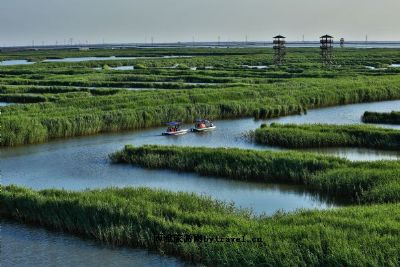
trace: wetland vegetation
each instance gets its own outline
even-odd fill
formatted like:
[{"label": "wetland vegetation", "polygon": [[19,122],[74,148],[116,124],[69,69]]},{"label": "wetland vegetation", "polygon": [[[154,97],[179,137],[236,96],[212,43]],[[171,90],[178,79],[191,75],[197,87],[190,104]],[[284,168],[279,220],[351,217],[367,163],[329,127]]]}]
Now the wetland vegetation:
[{"label": "wetland vegetation", "polygon": [[183,171],[194,172],[204,175],[220,176],[231,179],[248,180],[269,183],[290,183],[306,185],[309,189],[332,195],[339,195],[346,198],[355,203],[362,203],[371,202],[375,203],[386,202],[400,202],[400,161],[354,162],[339,158],[304,152],[280,152],[249,150],[230,148],[181,147],[169,146],[150,146],[135,147],[127,145],[124,149],[109,156],[114,163],[128,163],[148,168],[162,168]]},{"label": "wetland vegetation", "polygon": [[379,149],[400,150],[400,132],[399,130],[363,125],[341,125],[319,124],[281,124],[273,123],[269,125],[265,124],[251,134],[257,143],[288,148],[312,148],[335,147],[354,147]]},{"label": "wetland vegetation", "polygon": [[[375,66],[391,64],[400,58],[399,52],[394,49],[348,49],[336,50],[336,68],[329,70],[323,69],[320,64],[318,49],[289,49],[287,65],[280,67],[272,66],[272,49],[144,49],[73,51],[43,51],[9,52],[0,54],[1,60],[16,59],[41,60],[55,58],[86,56],[113,56],[136,57],[136,59],[75,62],[43,62],[30,65],[0,66],[0,101],[31,104],[2,107],[0,121],[2,132],[1,146],[11,146],[43,142],[56,138],[69,137],[107,132],[135,129],[159,125],[170,120],[194,121],[197,117],[220,118],[252,117],[261,119],[301,113],[313,108],[344,104],[396,99],[400,99],[400,69],[392,68],[376,71],[365,69],[364,65]],[[121,71],[107,70],[100,71],[92,69],[106,65],[110,67],[134,66],[134,70]],[[266,69],[244,69],[242,65],[257,66],[270,66]],[[168,55],[193,56],[180,58],[162,57]],[[161,89],[130,91],[125,89]],[[168,68],[177,64],[180,68]]]},{"label": "wetland vegetation", "polygon": [[369,112],[368,111],[364,113],[362,117],[362,121],[366,123],[386,124],[400,124],[400,111],[393,111],[389,113]]},{"label": "wetland vegetation", "polygon": [[[151,249],[170,255],[175,255],[187,260],[201,263],[211,266],[243,266],[354,265],[363,266],[368,265],[397,266],[400,248],[398,238],[400,227],[399,221],[390,215],[400,214],[400,206],[396,204],[367,205],[361,208],[353,207],[322,211],[300,211],[289,214],[279,213],[271,217],[255,217],[244,211],[237,210],[228,205],[191,194],[170,192],[140,188],[109,189],[80,192],[73,192],[58,190],[49,190],[37,191],[11,186],[1,188],[0,198],[2,203],[1,214],[23,222],[33,223],[69,232],[116,245],[124,245]],[[246,240],[256,238],[262,242],[251,243],[233,242],[155,242],[154,236],[161,234],[203,235],[209,237],[224,237],[233,238],[245,236]]]}]

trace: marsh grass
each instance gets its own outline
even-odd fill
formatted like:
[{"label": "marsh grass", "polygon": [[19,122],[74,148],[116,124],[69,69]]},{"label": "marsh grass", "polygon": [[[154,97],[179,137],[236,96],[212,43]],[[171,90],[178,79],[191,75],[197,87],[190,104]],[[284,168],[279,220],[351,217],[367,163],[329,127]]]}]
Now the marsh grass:
[{"label": "marsh grass", "polygon": [[362,117],[362,121],[365,123],[385,124],[400,124],[400,112],[398,111],[393,111],[389,113],[369,112],[368,111],[364,113]]},{"label": "marsh grass", "polygon": [[400,201],[400,191],[394,190],[400,186],[400,161],[354,162],[339,158],[303,152],[280,152],[249,150],[230,148],[180,147],[172,146],[162,146],[150,145],[138,147],[127,146],[122,150],[110,155],[111,160],[115,163],[128,163],[148,168],[159,168],[193,172],[203,175],[218,176],[230,179],[255,181],[269,183],[279,182],[305,185],[310,190],[316,190],[321,193],[332,196],[340,196],[353,203],[385,203],[390,202],[394,203]]},{"label": "marsh grass", "polygon": [[[2,216],[51,228],[64,231],[108,243],[155,250],[163,254],[178,256],[185,260],[204,264],[208,266],[336,266],[340,265],[353,266],[397,266],[400,255],[400,244],[399,239],[400,223],[391,216],[400,213],[400,206],[396,204],[386,204],[357,207],[352,207],[321,211],[312,210],[295,212],[290,214],[278,213],[271,217],[255,217],[247,213],[236,210],[225,204],[207,198],[185,193],[178,193],[140,188],[109,189],[74,192],[59,190],[33,191],[29,189],[12,186],[1,186],[0,199],[2,204],[0,210]],[[175,243],[163,242],[154,242],[154,235],[171,233],[226,237],[261,238],[262,242],[252,243]]]},{"label": "marsh grass", "polygon": [[362,125],[343,125],[321,124],[281,124],[273,123],[269,125],[263,125],[258,129],[254,131],[253,136],[254,141],[260,144],[290,148],[311,148],[334,147],[353,147],[383,149],[394,150],[400,150],[400,130],[389,129],[378,127]]},{"label": "marsh grass", "polygon": [[[0,60],[11,59],[26,59],[36,61],[51,58],[90,56],[109,56],[140,57],[132,60],[121,60],[53,63],[37,63],[32,65],[0,67],[0,99],[6,102],[32,103],[13,107],[1,107],[0,125],[2,129],[1,146],[11,146],[43,142],[53,139],[157,126],[166,121],[175,120],[191,122],[198,117],[217,119],[248,117],[263,119],[302,113],[309,109],[344,104],[396,99],[400,99],[400,71],[393,68],[380,71],[369,71],[364,67],[395,63],[400,60],[397,50],[389,49],[364,50],[344,49],[334,53],[340,67],[329,70],[321,69],[318,49],[290,49],[286,65],[281,67],[272,66],[273,49],[137,49],[78,51],[74,50],[5,52],[0,53]],[[111,67],[128,65],[137,67],[132,71],[99,71],[92,69],[106,64]],[[270,67],[263,70],[246,69],[242,65],[265,65]],[[189,58],[161,58],[170,55],[194,56]],[[169,68],[177,64],[185,68]],[[186,67],[197,67],[196,72]],[[140,90],[132,91],[124,90],[131,88]],[[141,89],[155,89],[145,91]]]}]

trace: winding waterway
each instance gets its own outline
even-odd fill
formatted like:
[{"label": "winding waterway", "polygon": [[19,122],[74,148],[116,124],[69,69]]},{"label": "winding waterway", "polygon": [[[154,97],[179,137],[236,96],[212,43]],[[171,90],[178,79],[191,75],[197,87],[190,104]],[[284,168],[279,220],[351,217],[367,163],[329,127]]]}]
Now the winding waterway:
[{"label": "winding waterway", "polygon": [[[344,204],[335,200],[327,199],[306,190],[302,186],[264,184],[234,181],[213,177],[203,177],[190,173],[181,173],[165,170],[148,170],[127,165],[111,165],[106,156],[128,144],[140,145],[147,144],[222,147],[233,147],[259,149],[279,150],[281,149],[253,144],[243,137],[244,132],[255,129],[263,123],[275,122],[288,123],[320,123],[353,124],[361,123],[360,117],[366,111],[386,112],[400,109],[400,101],[384,101],[386,102],[358,104],[311,110],[305,115],[295,115],[264,121],[256,121],[250,118],[244,119],[215,121],[218,130],[204,134],[190,134],[178,137],[166,137],[159,134],[165,129],[160,127],[137,131],[57,140],[43,144],[0,149],[0,167],[3,185],[14,184],[30,187],[35,189],[50,188],[61,188],[75,190],[83,190],[89,188],[122,187],[126,186],[160,188],[175,191],[193,192],[208,195],[216,199],[233,202],[239,207],[252,209],[256,214],[271,214],[279,210],[290,211],[300,208],[315,208],[322,209],[335,207]],[[92,256],[98,254],[122,255],[114,258],[114,266],[124,266],[129,261],[143,255],[144,261],[155,262],[162,266],[178,265],[179,263],[151,255],[147,256],[141,251],[118,249],[116,253],[112,248],[97,247],[92,243],[85,242],[56,233],[52,233],[7,222],[2,222],[3,229],[2,234],[4,240],[13,244],[14,249],[2,250],[2,261],[7,263],[13,260],[23,266],[26,253],[32,253],[32,257],[37,256],[36,262],[52,257],[43,247],[48,246],[52,248],[55,255],[64,258],[62,252],[65,242],[70,242],[71,254],[90,256],[92,261],[85,261],[86,266],[104,265],[101,257]],[[337,155],[355,160],[400,159],[400,153],[395,151],[381,151],[366,149],[341,148],[313,150],[323,153]],[[25,246],[39,246],[22,251],[15,248]],[[382,125],[383,127],[400,128],[400,126]],[[46,238],[34,238],[44,234]],[[81,254],[82,249],[87,252]]]}]

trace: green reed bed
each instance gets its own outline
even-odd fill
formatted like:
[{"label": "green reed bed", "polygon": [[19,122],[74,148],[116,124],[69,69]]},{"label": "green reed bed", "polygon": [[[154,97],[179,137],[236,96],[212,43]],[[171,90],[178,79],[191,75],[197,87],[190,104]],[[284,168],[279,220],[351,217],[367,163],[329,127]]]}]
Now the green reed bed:
[{"label": "green reed bed", "polygon": [[0,94],[0,101],[2,102],[21,103],[35,103],[46,102],[47,100],[47,98],[46,97],[42,95],[24,94]]},{"label": "green reed bed", "polygon": [[[262,119],[301,113],[309,109],[343,104],[400,99],[400,71],[393,68],[378,72],[367,70],[365,66],[385,65],[400,61],[400,55],[396,49],[363,50],[346,48],[335,51],[336,66],[328,70],[322,68],[318,48],[289,48],[286,65],[278,67],[272,64],[273,49],[180,49],[140,49],[108,50],[98,49],[87,51],[68,50],[56,51],[13,51],[0,53],[0,59],[36,59],[93,56],[108,56],[139,57],[135,59],[124,60],[119,58],[112,60],[63,63],[37,63],[30,65],[0,66],[0,98],[8,102],[10,97],[25,102],[39,102],[43,103],[1,108],[0,124],[1,132],[0,146],[12,146],[42,142],[57,138],[69,137],[115,131],[129,130],[160,125],[165,121],[176,120],[190,122],[199,117],[214,119],[249,117]],[[92,68],[106,66],[135,66],[134,70],[125,71],[97,70]],[[119,90],[124,89],[154,89],[146,92]],[[162,58],[171,55],[194,56],[183,58]],[[267,66],[267,69],[250,69],[244,66]]]},{"label": "green reed bed", "polygon": [[389,113],[369,112],[368,111],[364,113],[362,117],[362,121],[366,123],[385,124],[400,124],[400,112],[398,111],[393,111]]},{"label": "green reed bed", "polygon": [[383,149],[396,150],[400,150],[400,131],[396,130],[364,125],[340,125],[318,124],[283,124],[273,123],[269,125],[263,125],[252,133],[254,137],[254,141],[260,144],[290,148],[310,148],[333,147],[357,147]]},{"label": "green reed bed", "polygon": [[115,163],[127,163],[149,168],[159,168],[198,173],[202,175],[218,176],[231,179],[255,181],[269,183],[274,182],[289,183],[305,185],[310,190],[316,190],[323,194],[334,196],[341,196],[355,203],[375,203],[396,202],[400,201],[400,161],[354,162],[334,157],[302,152],[289,151],[285,152],[260,151],[229,148],[180,147],[170,146],[150,146],[134,147],[128,145],[122,150],[110,155],[111,160]]},{"label": "green reed bed", "polygon": [[[226,49],[222,48],[217,49],[207,48],[154,48],[150,49],[132,48],[127,49],[116,50],[106,49],[92,49],[88,51],[80,51],[77,49],[51,50],[39,50],[35,51],[31,50],[23,51],[2,51],[0,54],[0,61],[4,60],[25,59],[32,61],[40,61],[46,59],[59,59],[71,57],[107,57],[111,56],[122,57],[154,57],[178,55],[199,57],[203,56],[214,56],[218,57],[225,56],[244,58],[251,57],[262,58],[267,56],[268,62],[272,62],[273,49],[264,48],[230,48]],[[369,66],[373,66],[388,65],[394,63],[399,62],[399,54],[398,49],[364,49],[344,48],[335,50],[335,61],[339,64],[347,64]],[[287,63],[291,64],[294,63],[315,62],[320,63],[319,48],[288,48]],[[250,62],[247,63],[257,63],[258,61]]]},{"label": "green reed bed", "polygon": [[[185,193],[177,193],[139,188],[111,189],[72,192],[60,190],[33,191],[29,189],[12,186],[2,186],[0,194],[1,204],[1,216],[13,218],[22,222],[28,222],[113,244],[156,250],[163,254],[178,256],[185,260],[204,264],[210,266],[336,266],[340,265],[353,266],[397,266],[400,258],[400,222],[395,215],[400,213],[400,204],[385,204],[357,207],[340,208],[323,211],[300,211],[289,214],[278,213],[271,217],[255,217],[246,212],[236,210],[226,204],[214,201],[208,198]],[[155,242],[154,235],[163,234],[203,235],[208,237],[235,238],[250,240],[255,237],[256,242],[189,242],[185,243]]]},{"label": "green reed bed", "polygon": [[57,59],[83,57],[108,57],[112,56],[121,57],[148,57],[171,56],[210,56],[215,55],[219,56],[228,55],[248,55],[265,53],[265,49],[261,48],[249,49],[236,49],[238,48],[222,49],[196,48],[148,48],[144,49],[138,48],[130,48],[128,49],[115,50],[109,49],[91,49],[88,51],[81,51],[77,49],[49,50],[40,50],[32,51],[34,50],[18,51],[2,51],[0,54],[0,61],[4,60],[27,59],[31,61],[41,61],[47,59]]},{"label": "green reed bed", "polygon": [[298,114],[310,108],[314,108],[335,105],[393,99],[400,98],[399,77],[377,79],[344,79],[339,81],[326,79],[299,79],[278,83],[247,86],[196,89],[186,90],[164,90],[140,92],[131,92],[123,91],[110,95],[91,94],[75,95],[71,98],[61,98],[57,93],[49,102],[10,109],[1,107],[2,114],[0,121],[2,128],[2,136],[0,144],[4,146],[11,146],[42,142],[55,138],[76,136],[141,128],[159,125],[166,121],[177,120],[192,122],[198,117],[206,117],[211,119],[247,117],[262,118],[269,118],[293,114]]}]

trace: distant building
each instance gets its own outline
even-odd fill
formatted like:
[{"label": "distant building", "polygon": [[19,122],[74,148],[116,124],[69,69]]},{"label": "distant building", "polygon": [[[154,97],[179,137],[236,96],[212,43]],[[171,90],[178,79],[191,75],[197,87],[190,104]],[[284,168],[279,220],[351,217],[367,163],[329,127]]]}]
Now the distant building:
[{"label": "distant building", "polygon": [[343,49],[345,41],[344,38],[341,38],[340,41],[340,45]]}]

